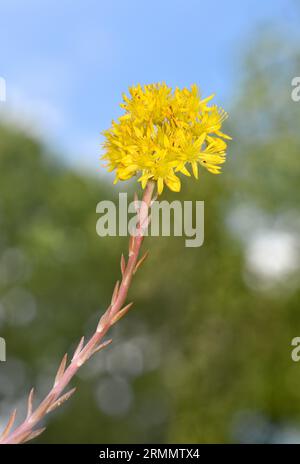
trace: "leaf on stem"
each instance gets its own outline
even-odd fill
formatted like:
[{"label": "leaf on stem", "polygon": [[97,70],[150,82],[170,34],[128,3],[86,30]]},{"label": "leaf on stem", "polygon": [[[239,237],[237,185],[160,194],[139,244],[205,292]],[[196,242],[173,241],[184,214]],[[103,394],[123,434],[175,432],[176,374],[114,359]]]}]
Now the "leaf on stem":
[{"label": "leaf on stem", "polygon": [[110,305],[105,312],[101,317],[100,319],[96,330],[98,333],[102,331],[106,325],[108,321],[108,319],[111,309],[111,305]]},{"label": "leaf on stem", "polygon": [[27,419],[31,416],[33,408],[33,400],[34,392],[34,388],[32,388],[30,392],[28,397],[27,408],[27,414],[26,419]]},{"label": "leaf on stem", "polygon": [[57,386],[58,383],[61,379],[65,371],[67,360],[67,354],[65,354],[62,360],[58,370],[55,378],[54,387]]},{"label": "leaf on stem", "polygon": [[41,420],[47,412],[52,402],[54,401],[55,397],[55,393],[51,392],[48,396],[39,406],[30,417],[29,420],[31,422],[37,422]]},{"label": "leaf on stem", "polygon": [[[21,443],[26,443],[28,441],[32,440],[42,434],[46,429],[46,427],[45,427],[34,430],[33,432],[29,433],[29,436],[28,433],[26,437],[26,434],[22,440],[21,438]],[[20,441],[20,438],[19,439]]]},{"label": "leaf on stem", "polygon": [[53,411],[64,403],[75,393],[76,389],[76,387],[64,394],[50,406],[47,410],[47,414]]},{"label": "leaf on stem", "polygon": [[80,341],[74,353],[72,360],[73,362],[73,359],[77,357],[82,350],[84,343],[84,336],[83,336]]},{"label": "leaf on stem", "polygon": [[15,409],[11,414],[7,424],[5,428],[0,437],[0,440],[5,440],[9,434],[14,424],[17,412],[17,409]]},{"label": "leaf on stem", "polygon": [[111,325],[115,324],[118,321],[124,316],[125,316],[131,307],[132,307],[133,303],[134,302],[131,302],[123,308],[113,317],[111,321]]},{"label": "leaf on stem", "polygon": [[124,276],[125,271],[126,267],[126,263],[123,253],[122,253],[121,258],[121,260],[120,264],[122,276]]},{"label": "leaf on stem", "polygon": [[149,251],[146,251],[142,257],[137,263],[134,269],[133,274],[135,274],[139,268],[144,262],[147,258],[149,254]]},{"label": "leaf on stem", "polygon": [[111,306],[113,306],[114,305],[117,299],[118,295],[120,282],[118,281],[117,281],[114,288],[113,295],[112,293]]},{"label": "leaf on stem", "polygon": [[106,341],[95,347],[93,351],[92,350],[92,354],[94,354],[98,352],[106,347],[112,343],[112,339],[110,339]]}]

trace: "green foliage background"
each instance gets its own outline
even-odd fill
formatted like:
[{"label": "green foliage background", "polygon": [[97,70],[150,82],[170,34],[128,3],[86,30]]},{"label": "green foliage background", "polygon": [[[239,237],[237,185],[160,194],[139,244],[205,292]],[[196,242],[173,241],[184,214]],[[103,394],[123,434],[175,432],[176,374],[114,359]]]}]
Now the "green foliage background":
[{"label": "green foliage background", "polygon": [[[300,440],[300,366],[291,360],[291,339],[300,334],[299,285],[299,267],[275,280],[257,273],[247,267],[247,251],[256,232],[266,227],[273,232],[281,229],[297,235],[299,242],[300,105],[291,100],[291,78],[299,74],[299,52],[294,45],[273,33],[262,35],[247,51],[238,71],[240,76],[231,105],[227,131],[234,137],[222,177],[202,173],[199,181],[184,181],[182,192],[175,199],[205,200],[205,244],[200,248],[185,248],[183,238],[149,238],[146,245],[151,251],[150,258],[136,277],[129,298],[135,301],[134,309],[113,331],[113,345],[97,355],[73,382],[79,389],[70,402],[48,419],[47,430],[36,442],[44,443],[187,442],[260,442]],[[2,125],[0,132],[0,334],[7,340],[8,362],[0,364],[0,415],[3,422],[13,405],[25,406],[25,394],[36,384],[39,398],[46,393],[62,355],[71,350],[84,332],[88,336],[108,302],[115,281],[119,275],[119,256],[127,247],[127,238],[99,238],[96,234],[96,205],[100,200],[117,198],[117,190],[104,175],[101,182],[64,165],[38,141],[15,128]],[[132,187],[124,184],[121,189],[132,191]]]}]

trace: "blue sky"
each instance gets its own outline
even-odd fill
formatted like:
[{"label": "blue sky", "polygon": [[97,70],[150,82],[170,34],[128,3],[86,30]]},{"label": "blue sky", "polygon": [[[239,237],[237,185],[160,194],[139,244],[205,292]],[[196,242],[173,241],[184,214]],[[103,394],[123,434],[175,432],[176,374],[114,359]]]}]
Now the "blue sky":
[{"label": "blue sky", "polygon": [[267,23],[288,23],[293,20],[288,0],[233,0],[208,2],[200,0],[152,0],[148,1],[128,0],[97,1],[93,0],[0,0],[0,38],[1,50],[0,75],[7,80],[7,103],[0,103],[0,114],[37,133],[76,166],[99,169],[100,139],[99,133],[110,125],[111,119],[118,116],[121,93],[134,83],[148,83],[165,80],[169,85],[187,86],[196,81],[206,96],[216,91],[218,103],[225,105],[236,81],[232,69],[241,44],[250,39],[257,26]]}]

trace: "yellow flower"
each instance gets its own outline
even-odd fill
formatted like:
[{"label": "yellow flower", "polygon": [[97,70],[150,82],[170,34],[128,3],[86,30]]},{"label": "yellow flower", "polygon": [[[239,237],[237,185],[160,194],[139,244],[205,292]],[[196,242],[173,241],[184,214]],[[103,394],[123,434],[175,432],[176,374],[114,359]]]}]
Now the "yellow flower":
[{"label": "yellow flower", "polygon": [[116,181],[129,179],[133,176],[138,175],[138,180],[144,189],[149,179],[157,181],[157,189],[159,194],[163,191],[164,185],[176,192],[180,191],[181,185],[178,172],[190,177],[189,166],[197,179],[199,164],[214,174],[218,174],[225,159],[227,144],[225,140],[231,138],[220,130],[227,115],[224,111],[216,106],[208,106],[208,102],[212,99],[214,95],[201,100],[197,86],[192,85],[190,90],[186,88],[182,89],[176,88],[174,91],[164,83],[143,86],[139,85],[129,89],[130,96],[123,94],[123,102],[120,106],[125,110],[125,114],[120,117],[117,122],[113,121],[110,129],[104,132],[105,140],[103,145],[105,152],[102,158],[108,162],[107,166],[109,171],[116,171]]}]

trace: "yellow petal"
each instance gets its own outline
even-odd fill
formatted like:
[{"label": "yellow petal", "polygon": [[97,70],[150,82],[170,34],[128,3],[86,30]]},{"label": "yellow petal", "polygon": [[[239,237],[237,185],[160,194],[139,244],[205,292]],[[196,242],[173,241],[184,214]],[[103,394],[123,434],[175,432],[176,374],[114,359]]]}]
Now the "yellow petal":
[{"label": "yellow petal", "polygon": [[138,127],[134,126],[133,128],[135,133],[137,136],[137,137],[141,137],[143,136],[142,132]]},{"label": "yellow petal", "polygon": [[230,140],[232,140],[232,137],[226,134],[221,131],[217,130],[219,131],[216,131],[216,135],[220,136],[220,137]]},{"label": "yellow petal", "polygon": [[192,167],[193,173],[196,179],[198,179],[198,165],[196,161],[192,161]]},{"label": "yellow petal", "polygon": [[178,170],[185,175],[190,177],[191,175],[190,173],[185,166],[182,167]]},{"label": "yellow petal", "polygon": [[138,179],[139,183],[140,181],[143,189],[145,188],[148,181],[151,176],[148,174],[144,174]]},{"label": "yellow petal", "polygon": [[164,145],[167,149],[170,145],[170,143],[168,138],[166,134],[164,134]]},{"label": "yellow petal", "polygon": [[207,135],[208,134],[204,133],[200,135],[194,144],[196,147],[200,149],[202,146],[204,142]]},{"label": "yellow petal", "polygon": [[162,193],[164,186],[163,178],[159,177],[157,181],[158,194],[160,195]]},{"label": "yellow petal", "polygon": [[166,177],[165,181],[167,186],[173,191],[175,192],[179,192],[181,188],[181,184],[180,180],[177,176],[173,175],[171,177],[171,175],[167,177]]},{"label": "yellow petal", "polygon": [[206,97],[206,98],[201,100],[200,103],[202,104],[206,103],[215,97],[215,94],[211,94],[210,96]]}]

